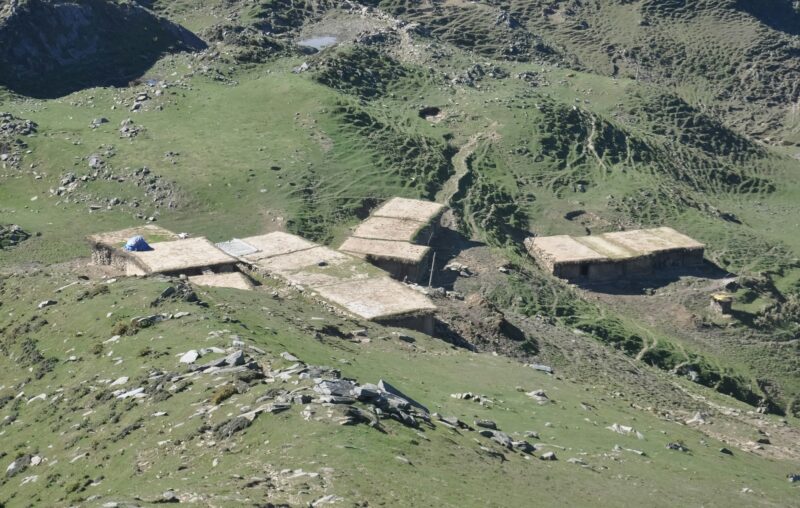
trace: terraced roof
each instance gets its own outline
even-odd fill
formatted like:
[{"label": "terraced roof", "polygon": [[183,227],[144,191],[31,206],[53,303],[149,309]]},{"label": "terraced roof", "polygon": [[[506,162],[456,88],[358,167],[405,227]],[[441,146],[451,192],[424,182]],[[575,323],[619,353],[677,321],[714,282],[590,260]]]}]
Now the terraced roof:
[{"label": "terraced roof", "polygon": [[367,320],[385,319],[409,315],[430,314],[437,308],[427,297],[403,284],[388,277],[384,271],[377,268],[358,257],[317,244],[287,233],[277,232],[259,236],[240,239],[243,243],[259,250],[241,257],[256,267],[289,283],[302,286],[315,292],[327,301],[352,314]]},{"label": "terraced roof", "polygon": [[525,242],[530,254],[552,264],[617,261],[671,251],[704,249],[704,245],[668,227],[607,233],[595,236],[575,237],[564,235],[530,238]]}]

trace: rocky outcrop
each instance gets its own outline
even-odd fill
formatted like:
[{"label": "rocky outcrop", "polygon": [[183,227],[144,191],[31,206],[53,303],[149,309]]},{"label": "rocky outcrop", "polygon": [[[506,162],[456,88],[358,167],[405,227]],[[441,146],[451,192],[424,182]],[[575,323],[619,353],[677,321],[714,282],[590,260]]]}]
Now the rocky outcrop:
[{"label": "rocky outcrop", "polygon": [[198,50],[205,47],[205,43],[191,32],[160,17],[138,4],[119,0],[10,0],[0,11],[0,84],[19,94],[37,97],[58,97],[83,88],[96,86],[123,85],[140,76],[166,53]]}]

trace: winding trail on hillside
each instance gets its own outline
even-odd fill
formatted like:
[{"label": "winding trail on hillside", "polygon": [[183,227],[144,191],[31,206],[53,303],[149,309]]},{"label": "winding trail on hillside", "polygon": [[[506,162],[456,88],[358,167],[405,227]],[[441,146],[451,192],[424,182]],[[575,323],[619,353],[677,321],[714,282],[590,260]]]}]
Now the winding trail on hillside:
[{"label": "winding trail on hillside", "polygon": [[[455,227],[456,221],[451,207],[453,198],[458,191],[462,180],[469,172],[468,158],[473,154],[481,140],[486,139],[490,141],[496,141],[500,138],[496,130],[497,122],[493,122],[487,131],[474,134],[460,148],[456,154],[452,157],[452,163],[455,170],[454,174],[444,183],[441,189],[436,196],[436,201],[444,204],[450,208],[445,215],[445,225],[448,227]],[[466,217],[461,218],[467,223],[474,234],[480,230],[474,222],[474,219],[465,208],[464,212]]]},{"label": "winding trail on hillside", "polygon": [[436,197],[436,201],[444,204],[450,206],[453,197],[457,191],[461,180],[468,172],[467,158],[474,152],[478,142],[484,133],[479,133],[470,137],[468,141],[460,147],[459,151],[453,156],[452,162],[455,169],[455,172],[444,184]]}]

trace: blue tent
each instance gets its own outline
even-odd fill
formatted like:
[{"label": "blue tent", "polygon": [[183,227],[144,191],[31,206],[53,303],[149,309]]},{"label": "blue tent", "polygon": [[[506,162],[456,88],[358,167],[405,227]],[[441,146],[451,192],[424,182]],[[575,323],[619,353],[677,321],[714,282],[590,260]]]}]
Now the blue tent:
[{"label": "blue tent", "polygon": [[126,243],[123,250],[130,251],[134,251],[138,252],[145,251],[149,251],[153,249],[148,245],[143,236],[137,235],[130,238]]}]

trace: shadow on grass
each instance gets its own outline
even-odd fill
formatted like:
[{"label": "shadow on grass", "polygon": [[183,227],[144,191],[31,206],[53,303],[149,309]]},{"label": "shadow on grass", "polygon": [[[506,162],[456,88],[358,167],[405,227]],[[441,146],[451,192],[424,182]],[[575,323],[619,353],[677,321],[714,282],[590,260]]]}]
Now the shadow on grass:
[{"label": "shadow on grass", "polygon": [[436,254],[435,265],[433,268],[433,286],[445,288],[447,290],[452,290],[455,282],[459,275],[458,271],[442,270],[447,264],[459,255],[462,251],[477,247],[483,246],[483,243],[470,240],[457,231],[449,228],[442,227],[438,234],[434,238],[431,245]]},{"label": "shadow on grass", "polygon": [[682,278],[688,276],[711,280],[720,280],[735,277],[735,275],[721,268],[712,262],[706,259],[702,265],[695,267],[676,267],[657,271],[656,273],[635,278],[629,277],[612,281],[597,282],[587,281],[574,281],[578,287],[594,292],[615,295],[643,295],[678,281]]},{"label": "shadow on grass", "polygon": [[80,3],[34,0],[18,6],[0,26],[0,85],[17,94],[41,99],[58,98],[83,89],[101,86],[126,87],[129,82],[142,76],[164,55],[184,51],[197,51],[207,48],[206,43],[192,32],[161,17],[135,4],[109,2],[104,0],[86,0]]}]

